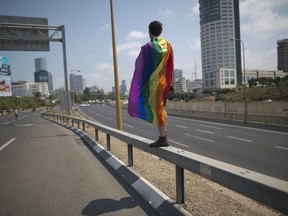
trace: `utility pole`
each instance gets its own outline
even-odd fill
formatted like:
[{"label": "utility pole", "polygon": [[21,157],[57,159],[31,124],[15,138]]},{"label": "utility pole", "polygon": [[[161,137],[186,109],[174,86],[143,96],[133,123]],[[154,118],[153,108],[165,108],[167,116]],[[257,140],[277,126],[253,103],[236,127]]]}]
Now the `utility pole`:
[{"label": "utility pole", "polygon": [[112,38],[113,53],[114,71],[115,92],[116,106],[117,124],[117,128],[120,130],[122,130],[122,121],[121,108],[119,87],[118,74],[117,54],[116,47],[115,33],[114,24],[114,17],[113,4],[113,0],[110,0],[110,6],[111,20]]}]

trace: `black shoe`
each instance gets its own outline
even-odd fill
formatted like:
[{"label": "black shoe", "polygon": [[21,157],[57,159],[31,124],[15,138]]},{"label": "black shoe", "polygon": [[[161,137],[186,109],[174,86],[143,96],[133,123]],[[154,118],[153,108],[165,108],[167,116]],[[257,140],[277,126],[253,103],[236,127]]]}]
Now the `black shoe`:
[{"label": "black shoe", "polygon": [[156,141],[150,144],[149,147],[165,147],[169,146],[167,136],[162,137],[160,136],[158,137],[160,138]]}]

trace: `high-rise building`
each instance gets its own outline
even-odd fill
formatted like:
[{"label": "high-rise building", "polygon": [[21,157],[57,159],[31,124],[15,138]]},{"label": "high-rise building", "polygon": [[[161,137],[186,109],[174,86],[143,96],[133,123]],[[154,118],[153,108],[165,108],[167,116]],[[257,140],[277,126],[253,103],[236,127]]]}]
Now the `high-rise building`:
[{"label": "high-rise building", "polygon": [[35,64],[34,81],[36,83],[43,82],[47,82],[48,84],[49,92],[52,93],[53,89],[53,83],[52,76],[51,72],[47,71],[47,63],[46,58],[42,58],[44,57],[40,58],[36,58],[35,60]]},{"label": "high-rise building", "polygon": [[175,83],[178,78],[183,78],[183,70],[181,69],[174,69],[173,71],[172,78],[172,82]]},{"label": "high-rise building", "polygon": [[228,88],[235,88],[237,83],[242,84],[241,57],[240,25],[239,12],[239,0],[199,0],[200,8],[201,46],[202,68],[203,88],[213,89]]},{"label": "high-rise building", "polygon": [[186,92],[186,79],[184,78],[177,78],[174,84],[174,89],[175,93],[181,93]]},{"label": "high-rise building", "polygon": [[173,75],[172,80],[175,92],[176,93],[186,92],[186,80],[187,79],[183,78],[183,70],[181,69],[174,69],[173,71]]},{"label": "high-rise building", "polygon": [[84,93],[83,92],[84,88],[83,87],[83,79],[82,75],[76,75],[71,73],[70,76],[70,90],[74,92]]},{"label": "high-rise building", "polygon": [[47,82],[48,84],[49,92],[51,93],[53,90],[53,85],[52,76],[51,72],[45,71],[36,71],[38,72],[34,72],[34,82],[36,83],[43,82]]},{"label": "high-rise building", "polygon": [[120,88],[120,93],[121,95],[125,95],[127,92],[126,80],[122,80]]},{"label": "high-rise building", "polygon": [[284,39],[282,40],[278,40],[277,43],[278,44],[277,48],[277,52],[278,66],[277,65],[278,70],[282,70],[284,72],[288,72],[288,39]]},{"label": "high-rise building", "polygon": [[35,61],[35,69],[36,73],[38,71],[47,71],[47,62],[46,58],[42,57],[38,58],[36,58]]}]

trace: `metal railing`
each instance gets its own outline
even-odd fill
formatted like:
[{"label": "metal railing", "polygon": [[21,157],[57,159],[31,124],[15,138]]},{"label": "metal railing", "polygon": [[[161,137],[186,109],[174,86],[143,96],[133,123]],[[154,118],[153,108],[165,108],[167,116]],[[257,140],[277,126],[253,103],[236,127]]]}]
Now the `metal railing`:
[{"label": "metal railing", "polygon": [[96,143],[99,139],[98,130],[106,134],[107,150],[109,151],[111,147],[110,136],[114,137],[128,144],[127,147],[128,166],[133,167],[133,147],[157,156],[175,165],[176,185],[176,202],[179,204],[184,203],[184,196],[185,192],[184,183],[184,170],[190,171],[237,192],[280,211],[284,213],[288,213],[288,182],[283,180],[278,179],[236,166],[186,151],[185,150],[170,146],[165,148],[150,148],[148,144],[153,141],[124,131],[122,131],[88,120],[64,115],[46,113],[42,113],[43,117],[48,118],[54,121],[60,122],[68,125],[71,121],[72,127],[76,125],[79,130],[81,126],[83,132],[87,124],[95,129],[95,137]]}]

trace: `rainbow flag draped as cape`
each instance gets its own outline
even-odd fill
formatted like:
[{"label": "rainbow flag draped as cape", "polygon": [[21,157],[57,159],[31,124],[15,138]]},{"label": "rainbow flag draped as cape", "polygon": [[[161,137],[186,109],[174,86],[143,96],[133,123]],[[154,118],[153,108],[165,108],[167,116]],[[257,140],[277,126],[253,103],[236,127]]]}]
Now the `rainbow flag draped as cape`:
[{"label": "rainbow flag draped as cape", "polygon": [[166,122],[164,108],[164,103],[167,98],[172,81],[173,63],[173,52],[171,44],[161,37],[154,38],[148,43],[141,47],[141,51],[135,62],[135,69],[131,85],[129,96],[128,114],[132,117],[137,117],[139,118],[160,126],[166,125]]}]

